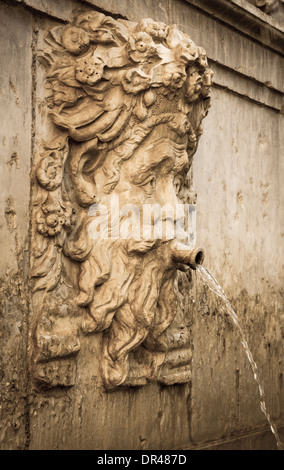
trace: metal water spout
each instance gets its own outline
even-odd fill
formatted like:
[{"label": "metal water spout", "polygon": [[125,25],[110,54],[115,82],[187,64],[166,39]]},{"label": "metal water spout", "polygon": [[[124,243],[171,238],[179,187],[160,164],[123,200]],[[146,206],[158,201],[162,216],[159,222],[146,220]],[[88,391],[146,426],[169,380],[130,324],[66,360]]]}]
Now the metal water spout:
[{"label": "metal water spout", "polygon": [[172,255],[174,261],[183,264],[190,266],[191,269],[196,270],[197,266],[203,264],[204,258],[205,257],[204,250],[201,248],[196,248],[192,250],[188,249],[188,246],[179,242],[178,242],[173,246]]}]

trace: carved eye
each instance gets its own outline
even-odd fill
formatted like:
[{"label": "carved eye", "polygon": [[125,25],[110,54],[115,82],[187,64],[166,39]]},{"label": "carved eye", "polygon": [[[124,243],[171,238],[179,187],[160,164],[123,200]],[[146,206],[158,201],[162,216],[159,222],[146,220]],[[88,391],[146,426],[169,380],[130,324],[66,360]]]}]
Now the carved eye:
[{"label": "carved eye", "polygon": [[181,179],[177,177],[174,180],[173,184],[176,194],[178,194],[181,188]]},{"label": "carved eye", "polygon": [[156,177],[152,175],[143,182],[142,185],[141,185],[147,194],[151,194],[155,191],[156,187]]}]

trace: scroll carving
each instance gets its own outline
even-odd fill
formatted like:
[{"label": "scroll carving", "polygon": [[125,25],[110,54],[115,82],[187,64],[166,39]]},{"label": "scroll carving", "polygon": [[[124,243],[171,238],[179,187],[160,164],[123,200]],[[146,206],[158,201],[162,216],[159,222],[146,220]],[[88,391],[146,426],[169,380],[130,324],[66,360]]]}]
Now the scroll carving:
[{"label": "scroll carving", "polygon": [[[201,124],[210,106],[210,89],[213,74],[208,66],[206,52],[175,26],[169,26],[146,18],[136,23],[114,19],[101,13],[92,11],[78,15],[72,24],[54,27],[45,37],[47,46],[41,57],[45,59],[47,84],[50,92],[47,104],[55,132],[48,143],[43,143],[34,166],[34,202],[31,275],[34,311],[31,340],[32,373],[37,383],[48,386],[72,386],[76,379],[76,359],[83,335],[97,335],[102,380],[106,389],[113,389],[123,385],[138,385],[154,380],[169,384],[188,381],[190,360],[189,335],[176,286],[179,270],[186,270],[182,254],[187,242],[173,237],[135,237],[122,230],[127,216],[120,211],[130,204],[140,209],[145,204],[176,205],[185,200],[187,177],[202,131]],[[107,237],[90,236],[99,220],[98,207],[104,207],[113,217],[111,229],[106,226]],[[114,202],[119,205],[114,212]]]}]

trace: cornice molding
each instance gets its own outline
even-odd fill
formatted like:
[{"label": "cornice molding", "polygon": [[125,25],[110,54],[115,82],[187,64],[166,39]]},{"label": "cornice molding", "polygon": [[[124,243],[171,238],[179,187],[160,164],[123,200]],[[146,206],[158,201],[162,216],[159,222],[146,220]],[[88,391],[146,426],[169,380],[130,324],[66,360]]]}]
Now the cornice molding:
[{"label": "cornice molding", "polygon": [[269,47],[283,55],[284,45],[284,25],[282,25],[276,20],[263,12],[246,0],[183,0],[187,3],[199,9],[213,17],[218,21],[225,23],[236,30]]},{"label": "cornice molding", "polygon": [[[246,0],[181,0],[185,3],[202,11],[206,14],[244,34],[283,55],[284,45],[284,26],[276,20],[263,12]],[[64,8],[62,6],[62,2],[55,0],[49,0],[48,5],[46,1],[42,0],[0,0],[1,2],[13,4],[21,4],[33,10],[38,11],[52,17],[68,22],[72,16],[74,10],[80,3],[85,6],[91,6],[97,8],[102,11],[116,15],[125,16],[126,12],[134,11],[132,4],[122,10],[122,4],[121,0],[116,2],[105,0],[66,0]],[[123,1],[126,5],[129,0]],[[168,21],[174,21],[170,17]],[[128,19],[133,20],[133,18]]]}]

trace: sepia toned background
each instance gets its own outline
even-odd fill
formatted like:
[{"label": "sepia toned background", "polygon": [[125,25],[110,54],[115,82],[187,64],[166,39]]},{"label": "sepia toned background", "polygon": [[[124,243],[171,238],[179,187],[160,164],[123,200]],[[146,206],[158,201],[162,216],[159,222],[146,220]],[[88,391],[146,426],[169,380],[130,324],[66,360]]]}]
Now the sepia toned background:
[{"label": "sepia toned background", "polygon": [[207,51],[214,78],[210,111],[203,123],[204,132],[191,169],[191,190],[197,206],[197,242],[206,251],[204,264],[220,282],[237,313],[258,367],[265,391],[267,406],[284,439],[284,400],[283,213],[284,191],[282,182],[284,173],[283,96],[284,0],[276,1],[268,14],[256,7],[254,1],[238,0],[61,0],[0,0],[1,127],[0,132],[1,164],[0,218],[1,250],[0,277],[0,449],[276,449],[275,441],[259,405],[258,390],[238,335],[227,316],[222,313],[218,299],[203,285],[197,273],[193,273],[190,288],[184,283],[179,286],[190,328],[192,341],[192,379],[188,384],[165,386],[154,384],[107,393],[97,386],[98,362],[94,337],[85,337],[78,361],[76,385],[69,389],[58,388],[40,393],[33,388],[28,365],[28,335],[32,312],[30,307],[31,295],[28,282],[31,239],[31,174],[35,152],[40,141],[48,135],[48,124],[44,107],[44,70],[37,57],[45,32],[53,26],[70,21],[74,14],[93,8],[115,17],[136,21],[148,17],[177,26]]}]

